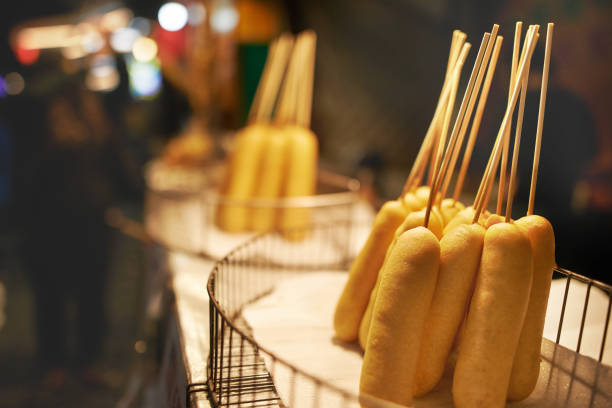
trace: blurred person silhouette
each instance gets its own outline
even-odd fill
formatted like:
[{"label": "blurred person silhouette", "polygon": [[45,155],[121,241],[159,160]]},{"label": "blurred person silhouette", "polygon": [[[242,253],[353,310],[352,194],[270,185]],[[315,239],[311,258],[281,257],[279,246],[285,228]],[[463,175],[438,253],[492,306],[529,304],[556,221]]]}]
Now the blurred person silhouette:
[{"label": "blurred person silhouette", "polygon": [[[37,146],[30,146],[30,154],[19,175],[18,206],[24,238],[22,249],[23,262],[29,276],[34,294],[37,348],[38,356],[43,373],[43,384],[55,388],[62,386],[67,379],[68,369],[74,367],[85,382],[102,385],[104,379],[98,365],[107,331],[105,299],[112,233],[105,223],[105,212],[124,198],[132,199],[140,196],[141,185],[136,170],[104,110],[100,96],[84,88],[82,78],[77,75],[53,92],[45,109],[43,135]],[[70,332],[75,332],[75,348],[71,348]],[[71,326],[71,310],[74,310],[74,330],[70,330]]]},{"label": "blurred person silhouette", "polygon": [[[586,104],[574,93],[559,83],[554,60],[551,60],[542,137],[542,142],[534,209],[534,213],[546,217],[554,227],[556,242],[556,259],[559,266],[595,278],[595,270],[592,270],[592,252],[589,248],[595,244],[592,228],[585,221],[586,208],[580,203],[581,187],[588,165],[596,155],[597,144],[594,120]],[[516,216],[525,214],[528,204],[538,115],[544,53],[544,47],[537,47],[532,59],[520,149],[519,170],[519,183],[516,194]]]}]

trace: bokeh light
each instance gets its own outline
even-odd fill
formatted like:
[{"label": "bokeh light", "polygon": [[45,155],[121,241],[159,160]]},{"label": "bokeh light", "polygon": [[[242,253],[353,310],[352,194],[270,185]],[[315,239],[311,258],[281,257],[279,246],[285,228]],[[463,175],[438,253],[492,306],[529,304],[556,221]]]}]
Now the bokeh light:
[{"label": "bokeh light", "polygon": [[130,89],[132,95],[139,99],[149,99],[160,93],[162,82],[162,75],[159,67],[159,63],[157,59],[152,60],[148,62],[141,62],[134,59],[130,58],[127,65],[129,77]]},{"label": "bokeh light", "polygon": [[23,77],[19,73],[15,72],[11,72],[6,75],[4,79],[4,91],[9,95],[17,95],[24,91],[25,86],[25,82]]},{"label": "bokeh light", "polygon": [[152,60],[157,54],[158,48],[156,42],[150,38],[146,37],[141,37],[133,44],[132,54],[136,60],[142,62],[146,62]]},{"label": "bokeh light", "polygon": [[6,95],[4,88],[4,80],[2,76],[0,76],[0,98],[4,98]]},{"label": "bokeh light", "polygon": [[213,29],[217,32],[222,33],[226,33],[230,32],[235,29],[238,23],[239,17],[238,13],[236,9],[230,5],[225,5],[218,8],[212,13],[211,18],[211,25]]},{"label": "bokeh light", "polygon": [[26,48],[18,44],[15,50],[15,56],[18,61],[23,65],[31,65],[37,61],[40,54],[40,51],[37,49],[32,49]]},{"label": "bokeh light", "polygon": [[132,51],[135,42],[142,36],[141,32],[137,29],[133,27],[126,27],[113,32],[110,38],[110,44],[112,49],[117,52],[122,53],[128,53]]},{"label": "bokeh light", "polygon": [[194,2],[188,5],[188,24],[195,26],[200,25],[204,20],[206,16],[206,9],[202,3]]},{"label": "bokeh light", "polygon": [[119,74],[117,70],[115,61],[113,57],[109,55],[98,55],[92,61],[91,66],[85,80],[86,86],[91,90],[103,92],[109,92],[115,89],[119,85],[120,79]]},{"label": "bokeh light", "polygon": [[161,6],[158,13],[158,20],[162,28],[168,31],[177,31],[183,28],[187,24],[188,18],[188,12],[186,7],[180,3],[170,2]]},{"label": "bokeh light", "polygon": [[150,20],[144,17],[137,17],[133,18],[129,26],[134,29],[138,31],[142,36],[147,36],[150,34],[151,30],[151,24]]}]

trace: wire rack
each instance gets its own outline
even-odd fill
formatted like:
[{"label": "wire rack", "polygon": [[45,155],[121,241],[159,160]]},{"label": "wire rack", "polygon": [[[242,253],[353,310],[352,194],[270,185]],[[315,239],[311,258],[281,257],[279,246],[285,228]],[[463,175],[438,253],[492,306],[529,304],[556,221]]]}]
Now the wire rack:
[{"label": "wire rack", "polygon": [[354,207],[358,200],[359,181],[329,171],[319,170],[316,190],[318,194],[310,196],[276,199],[232,199],[221,196],[218,192],[224,173],[223,163],[213,163],[204,167],[195,169],[177,169],[155,162],[146,167],[147,192],[145,206],[145,223],[148,234],[167,246],[191,252],[198,252],[218,260],[238,244],[257,234],[249,232],[234,234],[224,232],[215,225],[216,212],[220,206],[242,207],[250,211],[267,208],[281,211],[287,208],[307,210],[313,223],[327,219],[349,221]]},{"label": "wire rack", "polygon": [[[311,407],[319,407],[319,398],[325,393],[326,408],[344,407],[357,403],[359,397],[302,371],[291,362],[282,359],[256,341],[241,314],[245,307],[272,292],[277,285],[285,279],[318,270],[346,270],[351,260],[342,254],[335,259],[320,258],[317,251],[326,251],[328,247],[334,245],[334,234],[350,232],[350,226],[339,224],[317,225],[318,231],[316,245],[303,244],[294,247],[291,252],[279,245],[279,238],[272,234],[263,235],[253,239],[236,248],[216,264],[209,277],[207,288],[210,299],[210,349],[207,372],[207,387],[210,401],[213,407],[292,407],[295,401],[307,398],[312,401]],[[612,287],[584,276],[557,267],[554,278],[567,277],[557,330],[556,343],[560,343],[564,329],[568,296],[572,282],[580,282],[587,285],[578,337],[575,347],[567,347],[579,354],[585,337],[585,324],[589,317],[591,295],[594,288],[600,289],[606,295],[608,300],[605,324],[601,331],[601,347],[598,358],[600,364],[604,356],[610,320]],[[284,376],[289,378],[291,388],[281,401],[274,382],[275,373],[282,371]],[[334,406],[329,406],[329,401],[338,401]]]}]

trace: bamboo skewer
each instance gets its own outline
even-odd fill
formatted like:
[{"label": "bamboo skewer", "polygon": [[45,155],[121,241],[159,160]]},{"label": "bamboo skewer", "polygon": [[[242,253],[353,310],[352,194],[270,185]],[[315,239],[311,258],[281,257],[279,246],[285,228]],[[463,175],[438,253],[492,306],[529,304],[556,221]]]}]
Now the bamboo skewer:
[{"label": "bamboo skewer", "polygon": [[461,193],[467,172],[472,153],[474,148],[477,135],[479,130],[492,81],[495,71],[501,45],[501,40],[500,43],[500,47],[495,46],[494,55],[487,71],[487,74],[474,119],[462,161],[461,169],[458,177],[453,196],[454,201],[457,202]]},{"label": "bamboo skewer", "polygon": [[[475,91],[476,82],[480,67],[484,59],[486,52],[489,48],[488,44],[491,43],[490,38],[492,38],[490,33],[484,33],[479,50],[462,100],[444,156],[443,160],[438,173],[434,181],[434,187],[435,191],[439,190],[452,156],[454,152],[460,130],[465,119],[471,115],[471,110],[467,112],[473,95]],[[435,198],[435,196],[430,196],[430,200]],[[494,27],[494,31],[496,32],[497,27]]]},{"label": "bamboo skewer", "polygon": [[[520,84],[526,72],[526,66],[534,51],[537,39],[537,28],[527,35],[525,48],[526,52],[520,63],[516,82],[512,92],[511,102],[508,106],[501,125],[492,154],[492,165],[489,170],[489,172],[484,180],[484,191],[482,193],[482,198],[486,197],[491,186],[493,170],[498,166],[501,152],[500,149],[502,136],[507,130],[508,125],[518,99],[520,88]],[[484,205],[485,200],[481,199],[475,209],[475,214],[473,219],[473,223],[477,223]],[[481,182],[481,188],[483,185]]]},{"label": "bamboo skewer", "polygon": [[255,121],[265,121],[269,120],[275,105],[279,87],[288,64],[294,42],[293,37],[289,34],[283,34],[279,39],[271,63],[268,77],[264,81],[257,112],[255,117]]},{"label": "bamboo skewer", "polygon": [[[509,145],[510,139],[511,127],[510,125],[504,136],[500,173],[497,201],[496,214],[501,215],[503,206],[503,199],[505,188],[507,163],[509,151]],[[514,85],[516,75],[517,63],[519,58],[520,40],[522,32],[522,22],[518,21],[515,26],[515,30],[512,59],[510,83],[508,95],[508,103],[510,99],[510,89],[512,89]]]},{"label": "bamboo skewer", "polygon": [[509,222],[511,218],[513,202],[516,180],[516,176],[519,152],[522,133],[522,127],[524,115],[525,103],[529,78],[530,65],[530,61],[527,62],[526,73],[523,78],[521,88],[521,92],[515,134],[514,146],[512,159],[510,176],[507,197],[505,222]]},{"label": "bamboo skewer", "polygon": [[280,40],[283,36],[277,38],[271,42],[265,64],[249,111],[247,118],[248,125],[256,122],[260,110],[259,109],[263,95],[265,86],[269,81],[270,73],[273,62],[277,57],[277,53]]},{"label": "bamboo skewer", "polygon": [[527,215],[533,215],[536,188],[541,147],[543,124],[549,73],[551,48],[554,28],[554,23],[548,23],[547,28],[546,42],[544,62],[540,99],[539,104],[538,121],[537,126],[535,147],[532,174],[528,207]]},{"label": "bamboo skewer", "polygon": [[[453,81],[451,89],[451,95],[449,98],[450,103],[447,106],[444,119],[443,128],[440,137],[439,144],[433,167],[431,168],[433,176],[433,180],[437,179],[440,167],[440,163],[449,126],[456,94],[460,78],[461,70],[471,46],[471,43],[464,43],[461,53],[457,61],[453,74]],[[436,194],[432,185],[425,216],[424,226],[427,227],[431,210],[431,205]]]},{"label": "bamboo skewer", "polygon": [[[507,152],[509,148],[509,142],[510,132],[512,125],[512,121],[514,114],[514,107],[509,119],[509,124],[506,130],[506,133],[502,135],[502,139],[501,141],[502,145],[500,154],[503,155],[505,150]],[[479,201],[484,201],[482,206],[485,210],[487,208],[492,188],[485,184],[483,188],[480,192]],[[497,173],[501,166],[498,166],[499,162],[496,162],[495,167],[491,170],[492,160],[491,156],[487,165],[486,173],[492,172],[492,175],[490,179],[490,184],[497,178]],[[520,51],[520,56],[519,60],[522,61],[526,52],[527,48],[528,37],[526,35],[523,47]],[[515,85],[521,85],[516,83],[516,69],[515,71],[514,80],[512,80],[509,90],[509,96]],[[529,26],[528,35],[533,30],[533,26]],[[518,49],[515,55],[519,54]],[[504,177],[505,175],[505,165],[504,168]],[[509,99],[508,103],[510,103]]]},{"label": "bamboo skewer", "polygon": [[299,101],[296,110],[296,123],[306,128],[310,128],[310,122],[312,102],[312,96],[316,39],[316,35],[311,29],[302,33],[304,45],[301,51],[299,59],[300,74],[297,78],[301,78],[298,84],[299,88]]},{"label": "bamboo skewer", "polygon": [[448,169],[444,171],[446,172],[442,186],[440,190],[440,200],[444,199],[449,185],[452,178],[458,157],[462,147],[468,125],[469,125],[476,100],[480,91],[487,65],[489,62],[494,45],[497,43],[496,39],[499,26],[496,24],[493,28],[487,43],[485,52],[481,62],[478,67],[476,80],[472,91],[470,95],[466,111],[462,119],[461,125],[455,146],[454,146]]},{"label": "bamboo skewer", "polygon": [[[404,185],[401,196],[405,195],[409,190],[420,183],[423,177],[427,162],[431,152],[434,143],[435,135],[438,130],[438,124],[441,116],[444,112],[450,90],[450,82],[447,75],[444,81],[432,120],[429,126],[409,175]],[[456,47],[460,30],[455,30],[452,41],[447,70],[452,72],[456,61],[453,60],[453,47]]]}]

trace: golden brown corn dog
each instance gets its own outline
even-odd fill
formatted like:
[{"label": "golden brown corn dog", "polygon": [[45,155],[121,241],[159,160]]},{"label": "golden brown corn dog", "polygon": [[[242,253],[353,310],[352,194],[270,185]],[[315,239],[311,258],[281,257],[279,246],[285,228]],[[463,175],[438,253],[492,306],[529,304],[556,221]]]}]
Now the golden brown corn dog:
[{"label": "golden brown corn dog", "polygon": [[334,329],[336,337],[344,341],[354,341],[357,337],[360,323],[368,303],[371,293],[384,260],[387,249],[393,239],[395,231],[406,217],[406,210],[399,199],[386,202],[375,217],[374,223],[366,242],[351,266],[346,284],[336,306],[334,317]]},{"label": "golden brown corn dog", "polygon": [[527,397],[535,387],[539,376],[540,366],[540,352],[549,292],[551,284],[553,269],[555,265],[555,239],[552,226],[549,221],[540,216],[532,215],[523,217],[516,221],[516,225],[529,237],[533,253],[533,282],[527,312],[515,356],[507,396],[509,400],[521,400]]},{"label": "golden brown corn dog", "polygon": [[416,373],[414,395],[421,396],[432,390],[442,377],[448,357],[459,328],[464,319],[469,300],[480,261],[484,242],[485,229],[477,224],[459,225],[440,240],[440,268],[433,298],[425,323]]},{"label": "golden brown corn dog", "polygon": [[458,226],[464,224],[471,224],[475,213],[473,206],[469,206],[460,211],[450,220],[448,222],[445,226],[443,231],[443,235],[445,235],[453,229]]},{"label": "golden brown corn dog", "polygon": [[421,210],[424,206],[422,203],[413,192],[409,192],[404,195],[403,200],[403,204],[409,213],[410,212],[417,211]]},{"label": "golden brown corn dog", "polygon": [[[225,185],[222,192],[224,196],[230,199],[244,200],[253,197],[256,185],[256,181],[259,177],[260,163],[263,155],[266,135],[271,126],[264,124],[253,124],[240,131],[236,138],[236,146],[231,156]],[[225,204],[220,204],[217,214],[217,223],[220,228],[229,232],[240,232],[246,230],[248,226],[249,214],[248,209],[245,205]]]},{"label": "golden brown corn dog", "polygon": [[[403,222],[397,229],[394,234],[394,238],[389,245],[386,254],[385,259],[378,273],[378,277],[369,297],[369,299],[359,327],[358,337],[360,346],[365,349],[368,333],[369,332],[374,304],[377,296],[378,287],[382,276],[382,272],[385,267],[386,260],[395,245],[396,241],[404,232],[424,225],[425,209],[421,211],[410,213]],[[442,223],[440,214],[432,210],[428,227],[439,240],[442,235]]]},{"label": "golden brown corn dog", "polygon": [[443,218],[444,225],[447,225],[450,221],[452,219],[461,211],[466,207],[460,202],[449,198],[445,198],[441,203],[439,209],[441,214]]},{"label": "golden brown corn dog", "polygon": [[490,228],[491,226],[505,221],[505,217],[502,216],[497,214],[491,214],[490,216],[486,217],[486,219],[484,222],[485,228]]},{"label": "golden brown corn dog", "polygon": [[533,256],[529,239],[515,224],[500,223],[494,225],[486,231],[480,267],[477,275],[476,284],[469,308],[465,329],[459,350],[453,381],[453,400],[457,408],[469,407],[473,408],[484,407],[489,408],[504,407],[514,358],[527,308],[533,273]]},{"label": "golden brown corn dog", "polygon": [[[288,139],[280,128],[270,127],[264,138],[264,152],[262,155],[262,160],[259,181],[255,189],[254,197],[260,198],[277,199],[281,196],[283,185],[284,167],[286,164],[286,151]],[[275,208],[262,206],[263,207],[254,208],[250,217],[252,230],[259,232],[264,232],[273,230],[275,226],[277,213]]]},{"label": "golden brown corn dog", "polygon": [[439,241],[431,231],[423,227],[416,227],[401,234],[397,240],[388,257],[380,282],[379,294],[375,303],[370,334],[368,338],[360,379],[360,397],[363,406],[375,406],[372,401],[386,401],[406,407],[411,406],[413,383],[422,331],[435,287],[438,271],[440,255]]},{"label": "golden brown corn dog", "polygon": [[[284,196],[289,198],[291,197],[310,196],[315,194],[316,185],[318,154],[318,141],[313,132],[301,126],[287,125],[283,129],[288,139],[286,177]],[[285,208],[281,214],[280,227],[287,239],[294,240],[304,239],[309,229],[311,213],[309,208]]]}]

